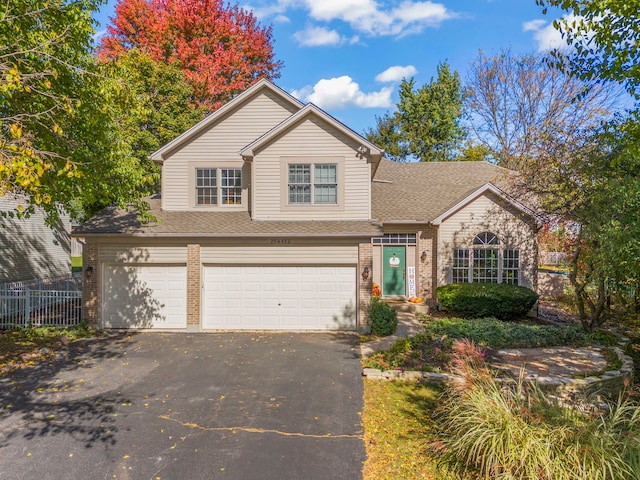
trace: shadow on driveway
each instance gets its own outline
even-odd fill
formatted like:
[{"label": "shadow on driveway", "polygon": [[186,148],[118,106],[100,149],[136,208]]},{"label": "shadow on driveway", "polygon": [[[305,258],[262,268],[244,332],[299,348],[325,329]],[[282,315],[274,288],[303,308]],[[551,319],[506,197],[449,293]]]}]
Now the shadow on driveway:
[{"label": "shadow on driveway", "polygon": [[0,377],[0,458],[0,478],[99,479],[103,478],[276,479],[359,479],[365,455],[360,417],[362,406],[362,382],[355,335],[332,333],[327,334],[255,333],[202,334],[116,333],[71,344],[67,354],[53,362]]}]

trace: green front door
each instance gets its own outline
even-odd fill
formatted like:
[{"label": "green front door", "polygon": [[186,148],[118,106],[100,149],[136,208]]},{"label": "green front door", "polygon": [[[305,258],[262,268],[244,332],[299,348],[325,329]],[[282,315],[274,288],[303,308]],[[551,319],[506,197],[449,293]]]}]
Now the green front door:
[{"label": "green front door", "polygon": [[383,271],[382,294],[388,296],[402,296],[406,294],[405,274],[406,268],[406,251],[405,246],[383,246]]}]

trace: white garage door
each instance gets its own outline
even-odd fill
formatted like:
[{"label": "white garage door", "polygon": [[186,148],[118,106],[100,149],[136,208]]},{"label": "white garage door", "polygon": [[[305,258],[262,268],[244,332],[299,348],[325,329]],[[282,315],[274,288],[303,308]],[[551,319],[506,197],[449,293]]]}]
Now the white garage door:
[{"label": "white garage door", "polygon": [[186,266],[149,266],[105,265],[103,269],[104,288],[103,295],[103,328],[163,328],[167,329],[186,328]]},{"label": "white garage door", "polygon": [[355,267],[333,266],[205,266],[204,271],[203,314],[203,329],[294,330],[354,330],[356,326],[356,274]]}]

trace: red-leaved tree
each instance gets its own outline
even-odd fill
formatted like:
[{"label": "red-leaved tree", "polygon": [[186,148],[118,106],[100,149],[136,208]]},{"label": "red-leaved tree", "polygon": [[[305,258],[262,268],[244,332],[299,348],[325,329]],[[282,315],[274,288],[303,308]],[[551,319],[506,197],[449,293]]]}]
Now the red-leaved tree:
[{"label": "red-leaved tree", "polygon": [[121,52],[132,49],[143,51],[154,60],[177,65],[183,70],[186,80],[194,89],[195,100],[212,111],[261,78],[279,78],[282,62],[274,60],[271,26],[261,27],[251,12],[219,0],[119,0],[115,8],[115,15],[107,29],[108,33],[102,39],[98,54],[105,60],[116,59]]}]

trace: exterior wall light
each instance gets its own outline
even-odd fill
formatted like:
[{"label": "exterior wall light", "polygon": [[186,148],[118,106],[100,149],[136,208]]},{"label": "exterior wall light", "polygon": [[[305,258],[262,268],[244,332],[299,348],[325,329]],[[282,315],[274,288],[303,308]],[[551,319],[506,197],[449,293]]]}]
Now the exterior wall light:
[{"label": "exterior wall light", "polygon": [[420,258],[422,262],[425,262],[427,258],[427,252],[425,251],[423,251]]},{"label": "exterior wall light", "polygon": [[85,277],[90,278],[92,276],[93,270],[92,266],[88,266],[85,270]]},{"label": "exterior wall light", "polygon": [[363,281],[366,281],[369,277],[370,271],[368,266],[365,266],[362,273],[362,277]]}]

